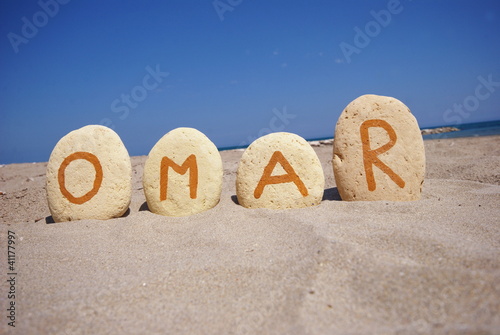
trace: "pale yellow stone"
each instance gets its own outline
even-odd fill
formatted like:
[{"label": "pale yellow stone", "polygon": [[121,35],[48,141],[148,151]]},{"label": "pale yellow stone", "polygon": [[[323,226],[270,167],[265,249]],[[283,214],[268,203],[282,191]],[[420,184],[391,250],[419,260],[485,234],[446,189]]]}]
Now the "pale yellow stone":
[{"label": "pale yellow stone", "polygon": [[[395,98],[373,95],[363,95],[350,103],[340,115],[335,129],[333,163],[334,173],[337,186],[340,195],[343,200],[377,200],[408,201],[420,199],[425,171],[425,154],[423,141],[417,121],[407,106]],[[363,147],[362,138],[365,133],[365,144]]]},{"label": "pale yellow stone", "polygon": [[149,209],[154,213],[167,216],[185,216],[199,213],[214,207],[218,204],[222,190],[222,179],[223,173],[222,160],[219,152],[215,145],[201,132],[192,128],[177,128],[164,135],[155,145],[150,152],[145,164],[143,178],[144,191]]},{"label": "pale yellow stone", "polygon": [[132,169],[129,155],[119,136],[112,130],[106,127],[98,125],[89,125],[69,133],[58,142],[52,152],[47,166],[46,179],[46,189],[49,208],[55,222],[86,219],[108,219],[122,216],[128,209],[131,198],[131,173]]},{"label": "pale yellow stone", "polygon": [[[321,202],[324,191],[324,176],[321,164],[315,152],[308,142],[298,135],[284,132],[279,132],[264,136],[254,141],[244,152],[237,171],[236,191],[239,204],[247,208],[265,208],[276,209],[299,208],[317,205]],[[277,176],[282,176],[283,180],[272,178]],[[274,165],[271,161],[274,156]]]}]

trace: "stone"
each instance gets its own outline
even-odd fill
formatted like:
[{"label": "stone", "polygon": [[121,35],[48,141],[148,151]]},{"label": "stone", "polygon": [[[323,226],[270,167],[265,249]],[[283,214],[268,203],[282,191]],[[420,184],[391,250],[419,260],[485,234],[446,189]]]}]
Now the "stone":
[{"label": "stone", "polygon": [[449,132],[460,131],[460,129],[455,127],[439,127],[437,128],[425,129],[421,129],[421,134],[423,135],[438,134],[445,133]]},{"label": "stone", "polygon": [[169,132],[158,141],[151,150],[145,163],[143,178],[143,186],[149,210],[154,213],[167,216],[184,216],[191,215],[205,211],[214,207],[219,203],[222,190],[223,169],[221,156],[216,146],[201,132],[192,128],[178,128]]},{"label": "stone", "polygon": [[245,150],[238,166],[236,184],[236,191],[239,204],[247,208],[263,208],[278,209],[301,208],[320,204],[324,191],[324,176],[322,166],[314,150],[308,142],[298,135],[283,132],[269,134],[257,139]]},{"label": "stone", "polygon": [[350,103],[341,114],[336,125],[334,141],[333,160],[334,174],[339,194],[343,200],[368,200],[412,201],[420,199],[424,180],[425,168],[425,154],[423,140],[417,121],[407,106],[395,98],[375,95],[363,95]]},{"label": "stone", "polygon": [[333,139],[325,139],[327,140],[322,140],[321,139],[320,144],[325,145],[333,145]]},{"label": "stone", "polygon": [[60,139],[51,153],[46,172],[46,188],[48,204],[53,220],[57,222],[87,219],[98,219],[103,220],[122,216],[127,210],[131,201],[132,183],[132,168],[129,154],[119,136],[112,130],[106,127],[98,125],[89,125],[71,132]]}]

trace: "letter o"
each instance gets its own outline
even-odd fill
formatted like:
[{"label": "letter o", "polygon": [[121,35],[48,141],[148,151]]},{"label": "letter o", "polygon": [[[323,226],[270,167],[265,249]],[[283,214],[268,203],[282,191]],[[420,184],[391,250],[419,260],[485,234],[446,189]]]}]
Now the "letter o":
[{"label": "letter o", "polygon": [[145,88],[141,86],[136,86],[132,89],[131,94],[133,99],[137,102],[141,102],[146,99],[146,98],[148,94]]},{"label": "letter o", "polygon": [[[78,204],[82,204],[88,201],[97,194],[99,190],[102,183],[103,177],[103,170],[99,160],[96,156],[88,152],[75,152],[64,159],[58,171],[58,180],[61,192],[71,203]],[[65,182],[65,171],[68,165],[73,161],[78,159],[83,159],[88,161],[93,164],[96,174],[94,181],[94,184],[92,189],[84,195],[80,197],[75,197],[66,189]]]},{"label": "letter o", "polygon": [[[40,28],[46,25],[47,24],[49,19],[46,13],[42,11],[39,11],[33,15],[33,22],[36,26]],[[39,22],[38,18],[42,17],[42,22]]]},{"label": "letter o", "polygon": [[[472,96],[468,96],[464,101],[464,107],[467,111],[471,112],[477,110],[479,106],[479,101],[477,97],[470,95]],[[470,102],[472,103],[469,103]]]},{"label": "letter o", "polygon": [[[367,23],[365,27],[365,31],[368,36],[372,37],[372,38],[377,36],[381,31],[381,26],[375,21],[371,21]],[[372,31],[374,30],[369,28],[374,27],[375,31]]]}]

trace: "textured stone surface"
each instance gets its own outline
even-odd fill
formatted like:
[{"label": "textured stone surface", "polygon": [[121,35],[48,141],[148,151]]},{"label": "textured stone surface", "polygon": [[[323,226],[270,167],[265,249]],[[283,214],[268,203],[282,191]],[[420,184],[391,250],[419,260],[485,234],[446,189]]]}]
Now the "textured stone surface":
[{"label": "textured stone surface", "polygon": [[164,135],[155,145],[150,152],[144,166],[143,183],[144,191],[149,209],[154,213],[169,216],[183,216],[195,214],[212,208],[218,204],[222,190],[222,179],[223,173],[222,160],[219,152],[215,145],[201,132],[192,128],[177,128]]},{"label": "textured stone surface", "polygon": [[53,218],[55,222],[86,219],[108,219],[122,216],[128,208],[131,198],[131,164],[129,155],[119,136],[112,130],[106,127],[97,125],[89,125],[69,133],[58,142],[53,150],[48,163],[46,173],[47,183],[46,187],[48,204]]},{"label": "textured stone surface", "polygon": [[247,208],[268,208],[275,209],[298,208],[317,205],[321,202],[324,191],[324,176],[321,164],[316,154],[308,142],[299,136],[291,133],[280,132],[267,135],[256,140],[247,148],[242,157],[237,171],[236,190],[239,204]]},{"label": "textured stone surface", "polygon": [[333,164],[336,183],[340,195],[343,200],[380,200],[407,201],[420,199],[425,170],[425,154],[423,141],[418,124],[408,107],[395,98],[373,95],[363,95],[350,103],[345,109],[340,116],[335,129]]}]

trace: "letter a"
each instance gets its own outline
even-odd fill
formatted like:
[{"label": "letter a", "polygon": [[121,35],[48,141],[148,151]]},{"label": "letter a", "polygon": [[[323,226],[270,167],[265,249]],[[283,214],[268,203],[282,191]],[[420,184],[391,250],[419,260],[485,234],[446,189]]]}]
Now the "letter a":
[{"label": "letter a", "polygon": [[[280,151],[275,151],[272,156],[268,164],[265,168],[262,176],[254,192],[254,196],[257,200],[260,198],[266,185],[283,183],[294,182],[300,192],[304,197],[308,195],[308,192],[304,184],[300,178],[296,173],[293,168]],[[271,175],[277,163],[280,163],[283,168],[286,172],[286,174],[277,176],[273,176]]]},{"label": "letter a", "polygon": [[232,11],[231,12],[235,9],[234,8],[223,2],[219,0],[215,0],[212,4],[213,4],[214,8],[217,13],[221,22],[222,21],[224,20],[224,13],[228,11]]},{"label": "letter a", "polygon": [[167,199],[168,177],[168,171],[170,166],[176,172],[183,175],[190,169],[189,179],[190,197],[192,199],[197,199],[198,177],[198,169],[196,157],[193,153],[187,158],[181,166],[177,165],[176,163],[167,157],[163,157],[161,162],[160,175],[160,201],[163,201]]},{"label": "letter a", "polygon": [[[371,119],[373,120],[368,120],[362,123],[360,127],[360,132],[362,143],[364,167],[369,191],[374,191],[376,188],[376,184],[373,172],[373,165],[375,165],[390,177],[400,188],[404,188],[405,183],[400,176],[396,174],[393,170],[381,161],[377,156],[387,151],[395,145],[397,138],[397,136],[393,128],[386,121],[378,119]],[[369,127],[380,127],[387,131],[390,139],[389,142],[376,149],[372,150],[370,146]]]},{"label": "letter a", "polygon": [[23,37],[11,32],[9,32],[7,36],[16,54],[19,52],[19,46],[21,43],[26,44],[30,41],[29,40]]}]

